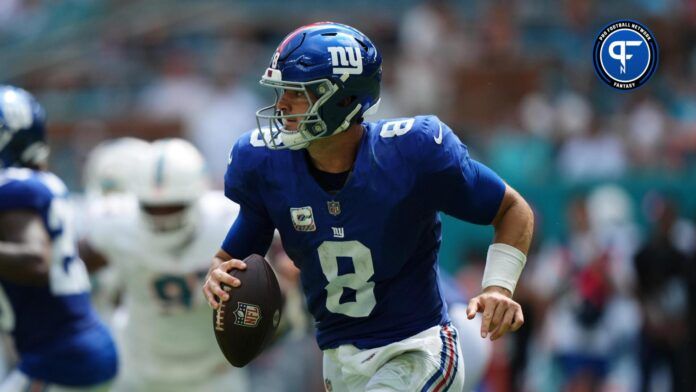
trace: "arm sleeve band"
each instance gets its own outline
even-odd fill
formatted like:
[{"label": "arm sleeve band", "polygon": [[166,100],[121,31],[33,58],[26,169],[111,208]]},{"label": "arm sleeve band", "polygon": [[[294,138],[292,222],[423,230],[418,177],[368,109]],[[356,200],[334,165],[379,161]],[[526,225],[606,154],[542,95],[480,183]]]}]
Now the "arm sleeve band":
[{"label": "arm sleeve band", "polygon": [[489,246],[487,255],[486,264],[483,276],[482,285],[484,289],[490,286],[499,286],[507,289],[513,294],[522,271],[526,262],[526,255],[516,248],[506,244],[500,243],[496,243]]}]

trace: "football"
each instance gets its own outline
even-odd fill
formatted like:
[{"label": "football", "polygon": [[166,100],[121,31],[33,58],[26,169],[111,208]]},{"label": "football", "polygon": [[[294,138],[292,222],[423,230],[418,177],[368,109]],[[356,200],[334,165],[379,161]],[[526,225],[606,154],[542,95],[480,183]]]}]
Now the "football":
[{"label": "football", "polygon": [[235,367],[243,367],[253,360],[271,341],[279,323],[281,315],[282,299],[278,282],[274,272],[267,260],[261,256],[254,254],[243,260],[247,265],[246,270],[233,270],[229,273],[241,281],[240,288],[222,287],[230,293],[230,299],[222,303],[213,314],[213,326],[217,342],[226,359]]}]

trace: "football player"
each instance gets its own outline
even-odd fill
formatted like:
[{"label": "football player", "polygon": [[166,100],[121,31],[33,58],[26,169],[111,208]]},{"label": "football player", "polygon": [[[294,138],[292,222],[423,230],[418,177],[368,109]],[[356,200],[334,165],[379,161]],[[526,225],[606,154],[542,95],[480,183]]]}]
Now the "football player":
[{"label": "football player", "polygon": [[422,390],[426,391],[461,390],[464,378],[456,329],[452,327],[438,281],[437,257],[441,236],[440,211],[475,224],[494,225],[495,236],[489,248],[482,293],[470,299],[466,313],[469,318],[482,311],[481,337],[495,339],[522,326],[523,312],[512,296],[524,264],[532,234],[533,214],[524,199],[486,166],[470,158],[466,148],[448,126],[432,115],[364,123],[363,116],[374,113],[380,101],[381,55],[368,37],[351,27],[327,21],[298,28],[285,38],[278,47],[261,79],[261,85],[276,89],[276,102],[256,112],[259,128],[240,138],[233,148],[225,180],[225,194],[240,205],[240,213],[213,260],[204,291],[213,308],[232,296],[219,287],[222,283],[235,287],[245,283],[227,273],[231,269],[245,269],[242,259],[252,253],[265,254],[276,227],[288,254],[298,267],[308,306],[316,321],[318,343],[324,354],[324,380],[328,390]]},{"label": "football player", "polygon": [[0,328],[12,334],[19,357],[19,364],[0,385],[0,391],[78,391],[106,390],[117,371],[117,354],[109,332],[96,315],[90,303],[90,282],[85,266],[76,251],[75,235],[67,202],[67,189],[60,179],[46,170],[48,147],[45,141],[44,112],[38,102],[26,91],[12,86],[0,86]]},{"label": "football player", "polygon": [[[74,210],[81,212],[75,215],[78,238],[84,238],[87,234],[88,222],[94,222],[104,215],[114,216],[132,208],[133,202],[132,188],[133,184],[133,176],[142,166],[141,162],[151,149],[150,143],[142,139],[131,137],[121,137],[114,139],[108,139],[101,142],[90,151],[85,162],[83,175],[84,193],[73,196]],[[91,274],[92,288],[92,301],[96,309],[110,327],[123,319],[124,312],[116,312],[122,283],[119,281],[118,270],[115,266],[98,264],[92,259],[88,266]]]},{"label": "football player", "polygon": [[116,338],[122,353],[122,371],[115,384],[115,391],[193,391],[246,390],[246,375],[244,371],[232,369],[220,352],[211,329],[211,312],[200,292],[208,267],[210,250],[217,247],[238,213],[238,205],[229,203],[221,192],[209,191],[204,159],[193,145],[183,139],[164,139],[153,142],[146,153],[141,154],[136,172],[131,173],[130,185],[133,195],[127,203],[122,196],[116,211],[110,203],[105,203],[103,210],[93,209],[87,227],[87,236],[80,244],[84,259],[90,264],[111,266],[116,268],[122,288],[123,322],[116,322]]}]

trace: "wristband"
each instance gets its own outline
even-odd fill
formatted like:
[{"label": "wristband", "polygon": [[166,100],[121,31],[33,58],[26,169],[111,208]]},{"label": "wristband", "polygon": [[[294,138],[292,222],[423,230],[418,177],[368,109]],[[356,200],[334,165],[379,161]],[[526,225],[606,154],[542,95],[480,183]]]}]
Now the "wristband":
[{"label": "wristband", "polygon": [[499,286],[507,289],[513,294],[517,283],[526,262],[526,255],[516,248],[512,246],[501,243],[496,243],[489,246],[487,256],[485,268],[483,276],[482,285],[484,289],[490,286]]}]

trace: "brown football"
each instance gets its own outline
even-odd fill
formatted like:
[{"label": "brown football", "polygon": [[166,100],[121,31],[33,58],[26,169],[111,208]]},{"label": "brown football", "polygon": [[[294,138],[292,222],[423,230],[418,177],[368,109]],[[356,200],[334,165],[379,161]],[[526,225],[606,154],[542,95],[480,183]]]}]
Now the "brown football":
[{"label": "brown football", "polygon": [[233,270],[229,272],[241,281],[240,287],[234,288],[224,285],[223,289],[229,292],[230,300],[221,303],[220,307],[213,312],[213,326],[217,342],[226,359],[235,367],[243,367],[253,360],[271,341],[279,323],[281,315],[282,299],[278,282],[274,272],[269,263],[261,256],[254,254],[243,260],[247,266],[246,270]]}]

